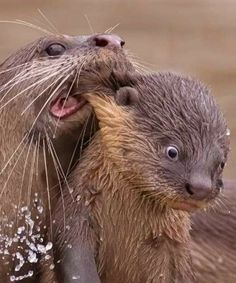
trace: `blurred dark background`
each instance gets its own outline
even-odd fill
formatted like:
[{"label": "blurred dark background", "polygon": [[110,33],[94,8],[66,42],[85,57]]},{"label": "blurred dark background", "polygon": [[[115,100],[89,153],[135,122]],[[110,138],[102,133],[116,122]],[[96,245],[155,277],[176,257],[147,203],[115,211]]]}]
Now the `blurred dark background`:
[{"label": "blurred dark background", "polygon": [[[118,24],[114,32],[122,36],[126,41],[126,48],[136,55],[139,62],[152,70],[172,70],[189,74],[200,79],[210,86],[228,120],[231,131],[231,152],[225,176],[233,178],[236,166],[236,58],[235,54],[236,46],[236,1],[232,0],[139,0],[118,0],[4,0],[0,0],[0,20],[11,20],[18,19],[30,22],[45,28],[50,29],[46,21],[42,18],[37,10],[39,8],[57,28],[60,33],[73,35],[92,33],[85,15],[89,20],[90,24],[95,32],[102,32]],[[0,62],[15,50],[44,34],[36,30],[19,25],[0,23]]]}]

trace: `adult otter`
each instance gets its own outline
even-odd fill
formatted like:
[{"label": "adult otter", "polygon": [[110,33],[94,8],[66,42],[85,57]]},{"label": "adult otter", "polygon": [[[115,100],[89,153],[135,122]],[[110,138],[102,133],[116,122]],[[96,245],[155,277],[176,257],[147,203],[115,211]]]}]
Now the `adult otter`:
[{"label": "adult otter", "polygon": [[[86,149],[70,183],[73,188],[73,199],[69,193],[65,197],[65,214],[67,229],[63,226],[61,205],[59,204],[55,213],[57,231],[54,240],[59,282],[111,282],[115,283],[126,282],[162,282],[189,283],[194,281],[189,250],[190,211],[202,206],[216,197],[222,185],[222,164],[226,161],[228,150],[227,127],[222,115],[206,88],[196,81],[172,74],[152,74],[137,78],[133,88],[122,87],[117,94],[123,104],[132,103],[129,107],[118,106],[109,100],[93,95],[86,96],[93,106],[100,125],[100,130],[93,141]],[[103,94],[114,95],[110,89],[102,90]],[[137,95],[138,99],[136,103],[132,102]]]},{"label": "adult otter", "polygon": [[52,248],[51,242],[45,242],[46,228],[51,226],[51,209],[58,196],[62,194],[60,182],[64,180],[71,164],[75,147],[79,140],[85,140],[89,138],[94,126],[92,122],[87,128],[83,125],[88,125],[91,114],[91,108],[79,94],[80,88],[80,80],[84,74],[93,73],[99,73],[100,65],[109,69],[118,67],[132,69],[132,65],[128,61],[122,49],[124,42],[116,35],[100,35],[72,37],[68,36],[52,36],[42,38],[18,51],[7,59],[0,67],[0,189],[0,281],[5,283],[17,280],[24,282],[35,282],[38,258]]}]

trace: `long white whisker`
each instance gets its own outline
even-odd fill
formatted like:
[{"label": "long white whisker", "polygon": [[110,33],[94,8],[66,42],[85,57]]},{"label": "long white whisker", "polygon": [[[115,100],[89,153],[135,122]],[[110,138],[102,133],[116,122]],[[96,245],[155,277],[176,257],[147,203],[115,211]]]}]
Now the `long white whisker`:
[{"label": "long white whisker", "polygon": [[35,101],[41,97],[44,93],[54,85],[62,78],[64,74],[63,74],[55,81],[54,81],[41,92],[40,93],[40,94],[36,96],[33,100],[34,101],[31,101],[27,107],[21,112],[21,116],[24,115],[27,110],[33,105]]},{"label": "long white whisker", "polygon": [[[62,108],[61,112],[62,112],[65,106],[66,101],[68,98],[72,88],[77,78],[78,78],[77,83],[78,84],[80,74],[85,63],[85,60],[81,65],[79,70],[77,74],[76,74],[70,87],[68,91],[64,102]],[[60,119],[61,118],[58,118],[56,123],[55,130],[53,136],[57,135],[56,134],[56,130],[57,130]]]},{"label": "long white whisker", "polygon": [[[54,71],[56,67],[60,67],[63,61],[61,63],[61,60],[57,60],[56,63],[48,65],[48,61],[46,66],[43,65],[41,61],[33,61],[29,67],[30,68],[24,68],[21,73],[20,73],[15,76],[9,81],[0,88],[1,91],[5,90],[10,85],[12,81],[15,81],[15,85],[22,82],[23,81],[41,76],[45,74],[45,75],[49,73],[53,70]],[[19,78],[19,81],[16,81],[17,78]],[[59,72],[60,68],[58,68],[57,72],[58,70]],[[69,65],[69,63],[66,64]]]},{"label": "long white whisker", "polygon": [[36,176],[37,178],[40,174],[39,169],[39,163],[40,149],[41,134],[39,131],[38,137],[37,150],[37,154],[36,167],[36,171],[35,169],[36,173]]},{"label": "long white whisker", "polygon": [[59,84],[57,88],[55,88],[55,89],[46,101],[45,103],[39,112],[31,126],[30,131],[32,130],[39,117],[49,102],[57,91],[61,86],[62,85],[63,85],[65,81],[69,78],[71,74],[69,74],[69,75],[65,77],[63,81]]},{"label": "long white whisker", "polygon": [[57,153],[49,136],[48,137],[48,141],[51,145],[52,151],[54,152],[54,156],[57,162],[58,166],[59,170],[60,169],[59,173],[60,171],[62,178],[63,176],[63,180],[67,187],[69,192],[70,193],[73,200],[74,200],[72,193],[72,191],[67,180],[67,176],[66,176],[62,167]]},{"label": "long white whisker", "polygon": [[[58,69],[56,72],[60,72],[61,67],[60,69],[62,63],[64,63],[64,57],[72,59],[71,58],[71,56],[64,56],[63,58],[57,59],[56,63],[48,65],[48,61],[45,61],[46,67],[42,64],[44,61],[34,61],[30,64],[29,68],[24,68],[22,72],[21,72],[15,76],[0,88],[0,92],[8,88],[10,88],[4,95],[1,99],[0,102],[2,101],[13,88],[15,86],[18,84],[22,84],[23,81],[30,80],[33,78],[39,77],[43,75],[45,75],[46,78],[48,73],[49,75],[53,69],[54,73],[49,77],[56,75],[54,71],[56,67]],[[68,63],[63,68],[68,67],[70,66],[70,62],[66,62]],[[11,83],[14,82],[13,84]]]},{"label": "long white whisker", "polygon": [[[4,172],[6,168],[11,161],[15,154],[28,136],[29,134],[32,130],[37,120],[46,106],[47,104],[51,99],[57,90],[56,88],[52,94],[51,94],[47,100],[44,105],[39,112],[37,116],[32,124],[31,128],[30,129],[27,134],[24,135],[26,136],[24,136],[14,152],[13,153],[9,159],[1,170],[0,173],[0,175]],[[67,80],[67,77],[64,79]],[[64,80],[61,82],[64,83]],[[58,89],[60,86],[59,84]]]},{"label": "long white whisker", "polygon": [[[63,103],[62,108],[60,112],[60,115],[64,109],[66,103],[66,99],[67,100],[72,89],[76,79],[76,76],[75,76],[71,85],[66,95],[65,99]],[[54,138],[56,136],[56,132],[59,124],[60,118],[58,118],[56,122],[55,129],[53,135]]]},{"label": "long white whisker", "polygon": [[49,216],[50,226],[51,238],[53,234],[52,231],[52,219],[51,206],[50,191],[49,187],[48,170],[47,164],[46,149],[45,141],[43,138],[43,152],[45,171],[46,182],[46,186],[48,201]]},{"label": "long white whisker", "polygon": [[[28,190],[28,199],[27,204],[28,202],[28,208],[30,205],[32,190],[32,189],[34,174],[35,166],[37,150],[37,144],[35,144],[35,145],[32,157],[31,163],[31,167],[29,177],[28,188],[27,192]],[[33,136],[32,140],[34,140],[34,133]]]},{"label": "long white whisker", "polygon": [[95,32],[88,17],[87,14],[84,14],[84,16],[87,22],[89,27],[92,34],[96,33]]},{"label": "long white whisker", "polygon": [[[23,84],[21,83],[27,80],[27,79],[31,79],[34,77],[40,76],[44,73],[38,68],[36,69],[32,63],[31,66],[29,68],[25,69],[24,69],[5,84],[0,88],[0,90],[1,92],[9,88],[11,89],[18,84]],[[30,74],[29,71],[32,71]],[[48,73],[48,70],[47,71]],[[8,91],[9,93],[9,90]]]},{"label": "long white whisker", "polygon": [[104,33],[108,33],[108,34],[112,32],[112,30],[113,32],[115,28],[116,29],[120,24],[121,23],[117,23],[117,24],[110,28],[105,31]]},{"label": "long white whisker", "polygon": [[5,69],[2,71],[0,71],[0,74],[6,73],[14,70],[18,68],[20,68],[24,67],[28,65],[30,66],[33,64],[30,62],[25,62],[27,63],[20,64],[16,66],[8,68],[9,69]]},{"label": "long white whisker", "polygon": [[57,161],[55,157],[55,148],[53,152],[52,147],[53,145],[51,143],[47,133],[46,134],[47,138],[47,142],[49,150],[51,154],[53,161],[56,172],[57,177],[58,179],[58,183],[60,190],[62,204],[63,218],[63,222],[64,232],[65,230],[65,225],[66,227],[65,222],[66,224],[65,215],[65,204],[63,194],[63,190],[60,179],[60,170],[58,166]]},{"label": "long white whisker", "polygon": [[80,145],[80,151],[79,156],[83,155],[82,154],[82,153],[84,142],[85,135],[89,119],[90,119],[91,113],[87,118],[84,124],[82,131],[82,137]]},{"label": "long white whisker", "polygon": [[[34,65],[33,63],[26,68],[22,69],[22,71],[16,74],[13,78],[3,85],[1,86],[0,90],[1,92],[5,90],[10,87],[11,89],[12,87],[12,82],[14,82],[13,86],[17,84],[18,83],[23,83],[21,82],[28,78],[31,78],[31,76],[37,74],[37,70],[33,69]],[[28,72],[31,70],[32,70],[32,74]],[[18,81],[15,79],[20,78],[20,80]]]},{"label": "long white whisker", "polygon": [[[66,173],[66,177],[68,177],[69,173],[74,169],[80,160],[81,158],[83,147],[83,143],[84,137],[86,130],[88,122],[90,118],[91,113],[87,118],[85,122],[77,140],[77,142],[71,157],[69,165]],[[76,160],[75,164],[71,167],[73,160],[75,156],[75,154],[79,145],[80,145],[80,149],[79,156],[78,160]]]},{"label": "long white whisker", "polygon": [[51,35],[53,35],[55,34],[46,29],[41,27],[29,22],[18,19],[16,19],[14,20],[18,23],[34,29],[38,30]]},{"label": "long white whisker", "polygon": [[72,167],[71,168],[74,159],[75,157],[75,155],[81,140],[82,130],[79,134],[79,135],[77,139],[76,145],[75,146],[71,157],[70,160],[67,170],[65,175],[66,177],[67,178],[70,172]]},{"label": "long white whisker", "polygon": [[15,19],[17,20],[11,20],[13,21],[7,20],[1,20],[0,23],[7,23],[20,25],[25,26],[30,28],[35,29],[47,34],[52,35],[54,34],[50,32],[45,29],[44,29],[33,24],[32,24],[19,20]]},{"label": "long white whisker", "polygon": [[47,77],[47,76],[40,80],[32,84],[23,90],[18,93],[16,94],[18,95],[16,95],[10,99],[0,107],[0,111],[10,103],[18,97],[24,93],[28,90],[29,90],[39,85],[53,77],[60,73],[59,71],[55,73],[54,73],[51,75]]},{"label": "long white whisker", "polygon": [[[4,99],[7,95],[13,88],[15,86],[19,83],[25,80],[24,79],[24,78],[27,73],[27,71],[30,69],[26,70],[28,69],[24,70],[15,76],[5,84],[1,86],[0,91],[0,93],[8,89],[8,90],[3,96],[0,101],[0,102],[4,100]],[[16,81],[17,78],[22,78],[22,80]]]},{"label": "long white whisker", "polygon": [[37,9],[39,13],[46,22],[51,26],[52,30],[58,34],[61,34],[59,32],[53,23],[50,21],[49,20],[42,11],[38,8],[39,9]]},{"label": "long white whisker", "polygon": [[[0,175],[4,172],[6,168],[13,158],[15,154],[24,142],[28,136],[30,134],[26,133],[17,147],[8,160],[4,166],[1,170],[0,173]],[[25,145],[24,146],[25,148]]]},{"label": "long white whisker", "polygon": [[[28,161],[28,159],[31,148],[33,141],[34,135],[32,135],[28,148],[26,155],[25,162],[24,161],[23,171],[22,175],[20,188],[19,199],[17,209],[17,215],[18,217],[18,213],[20,209],[21,197],[22,199],[23,186],[25,177],[26,169]],[[17,226],[18,224],[18,218],[17,220]]]},{"label": "long white whisker", "polygon": [[23,147],[23,148],[20,153],[16,160],[16,161],[11,170],[9,174],[8,175],[7,179],[0,193],[0,199],[1,199],[3,194],[5,190],[9,180],[10,180],[12,174],[15,168],[18,163],[18,160],[19,162],[21,156],[23,152],[26,147],[27,143],[26,142],[24,146]]}]

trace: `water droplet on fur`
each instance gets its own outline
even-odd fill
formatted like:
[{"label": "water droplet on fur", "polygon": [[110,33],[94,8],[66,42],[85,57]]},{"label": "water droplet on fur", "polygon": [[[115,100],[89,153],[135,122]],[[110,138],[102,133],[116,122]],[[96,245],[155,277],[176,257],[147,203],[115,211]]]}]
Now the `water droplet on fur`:
[{"label": "water droplet on fur", "polygon": [[46,254],[46,247],[45,246],[41,244],[37,244],[37,250],[42,254]]},{"label": "water droplet on fur", "polygon": [[45,260],[48,260],[52,257],[50,255],[46,255],[45,258]]},{"label": "water droplet on fur", "polygon": [[52,242],[48,242],[46,246],[46,251],[47,251],[51,250],[53,246]]},{"label": "water droplet on fur", "polygon": [[18,252],[16,254],[16,259],[19,261],[15,268],[15,271],[19,271],[24,264],[24,259],[22,255]]},{"label": "water droplet on fur", "polygon": [[38,262],[37,254],[32,251],[29,251],[28,261],[31,263],[35,263]]},{"label": "water droplet on fur", "polygon": [[38,206],[37,209],[40,214],[42,214],[43,210],[43,206]]},{"label": "water droplet on fur", "polygon": [[22,234],[23,231],[25,231],[25,227],[23,226],[19,227],[18,226],[17,233],[18,235]]},{"label": "water droplet on fur", "polygon": [[3,253],[5,254],[3,255],[9,255],[10,254],[8,250],[6,248]]}]

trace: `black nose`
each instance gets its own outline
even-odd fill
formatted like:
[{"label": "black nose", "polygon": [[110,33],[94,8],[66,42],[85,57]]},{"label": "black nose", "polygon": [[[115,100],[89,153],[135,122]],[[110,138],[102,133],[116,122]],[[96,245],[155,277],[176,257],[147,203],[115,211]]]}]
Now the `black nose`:
[{"label": "black nose", "polygon": [[199,175],[192,177],[190,180],[190,182],[185,184],[185,188],[188,194],[192,199],[197,200],[201,200],[201,201],[208,198],[213,194],[212,183],[211,179],[207,177],[204,177],[200,175]]},{"label": "black nose", "polygon": [[124,46],[125,42],[119,36],[110,34],[105,34],[103,35],[96,35],[94,38],[94,39],[96,46],[101,47],[121,48]]}]

